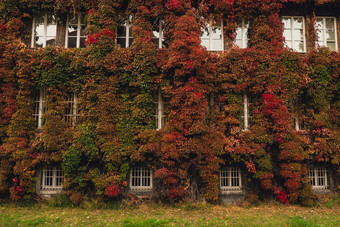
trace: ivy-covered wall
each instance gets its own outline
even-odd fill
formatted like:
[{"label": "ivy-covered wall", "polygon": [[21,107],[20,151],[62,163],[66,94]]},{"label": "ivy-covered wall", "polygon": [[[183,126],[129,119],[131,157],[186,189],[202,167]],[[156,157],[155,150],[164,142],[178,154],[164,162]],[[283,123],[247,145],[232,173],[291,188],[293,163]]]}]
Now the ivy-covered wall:
[{"label": "ivy-covered wall", "polygon": [[[307,24],[308,53],[300,54],[285,48],[283,44],[283,25],[280,19],[282,10],[297,8],[307,10],[311,24],[315,19],[319,9],[334,8],[339,16],[340,4],[335,0],[213,0],[209,1],[179,0],[130,0],[91,0],[58,1],[44,0],[0,0],[0,112],[0,194],[15,200],[36,197],[37,169],[43,165],[61,164],[65,174],[64,191],[74,203],[80,203],[84,198],[100,197],[107,199],[121,195],[126,197],[129,167],[144,164],[152,169],[155,185],[153,198],[171,201],[205,199],[212,202],[219,200],[219,172],[222,166],[238,165],[245,171],[246,181],[253,186],[248,192],[260,195],[273,195],[285,203],[301,203],[308,206],[313,203],[312,187],[308,181],[307,166],[322,164],[326,166],[333,175],[335,190],[340,172],[340,54],[325,48],[315,48],[315,27]],[[30,49],[31,25],[35,12],[53,11],[57,16],[57,23],[62,24],[67,13],[87,12],[87,48],[66,49],[61,46]],[[200,45],[201,30],[212,16],[224,21],[224,52],[209,52]],[[133,42],[130,48],[121,48],[115,43],[116,31],[120,18],[133,15]],[[70,127],[65,122],[66,98],[69,92],[77,95],[81,108],[79,124]],[[166,127],[156,131],[154,95],[160,90],[168,102]],[[33,115],[34,109],[34,95],[39,89],[45,92],[47,109],[43,116],[44,123],[41,129],[37,129]],[[236,23],[242,19],[249,21],[249,48],[241,49],[234,46]],[[241,131],[240,125],[244,94],[252,98],[252,121],[249,130]],[[164,20],[164,37],[168,47],[160,49],[152,42],[154,21]],[[295,115],[306,117],[307,135],[297,132],[292,120]]]}]

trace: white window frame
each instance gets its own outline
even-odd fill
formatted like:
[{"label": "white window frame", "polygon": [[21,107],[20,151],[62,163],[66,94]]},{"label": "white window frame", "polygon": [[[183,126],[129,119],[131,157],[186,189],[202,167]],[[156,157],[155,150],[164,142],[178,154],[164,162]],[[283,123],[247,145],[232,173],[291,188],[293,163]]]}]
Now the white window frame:
[{"label": "white window frame", "polygon": [[44,113],[45,113],[47,109],[45,105],[45,96],[43,91],[41,90],[40,90],[35,94],[34,105],[34,111],[33,116],[35,119],[38,130],[39,129],[42,127],[42,117]]},{"label": "white window frame", "polygon": [[[76,44],[76,48],[80,48],[81,38],[86,38],[86,36],[81,36],[81,28],[86,24],[82,24],[81,21],[83,14],[79,13],[76,14],[77,18],[77,34],[76,39],[77,37]],[[68,32],[68,28],[70,20],[70,15],[68,15],[67,18],[66,28],[65,39],[65,48],[68,48],[68,44],[69,40],[68,39],[69,37]],[[76,24],[72,24],[70,25],[74,25]],[[72,37],[74,37],[73,35]]]},{"label": "white window frame", "polygon": [[[288,46],[288,45],[285,41],[285,44],[287,47],[292,49],[297,52],[305,53],[306,51],[306,35],[305,22],[305,18],[302,16],[283,16],[282,19],[290,19],[290,26],[291,36],[289,40],[291,40],[292,46]],[[295,48],[297,48],[295,45],[295,41],[297,41],[294,36],[294,30],[301,30],[299,29],[295,29],[293,26],[294,19],[296,19],[297,18],[302,18],[302,22],[303,26],[302,25],[303,35],[303,40],[299,40],[299,41],[303,41],[303,50],[299,50]],[[284,30],[289,30],[285,28],[284,26]],[[287,38],[285,37],[284,37],[285,39]]]},{"label": "white window frame", "polygon": [[[320,46],[323,46],[328,47],[327,44],[326,35],[327,37],[326,24],[326,19],[333,19],[334,21],[334,25],[335,41],[334,39],[335,45],[335,50],[332,51],[338,51],[337,29],[337,25],[336,20],[338,20],[334,17],[316,17],[316,20],[321,19],[322,19],[322,26],[323,24],[322,33],[324,45],[320,45],[319,40],[316,41],[316,44]],[[316,30],[320,30],[320,27],[319,29],[315,23],[315,28]]]},{"label": "white window frame", "polygon": [[130,190],[137,191],[151,191],[153,186],[153,175],[151,169],[147,167],[132,167],[130,170]]},{"label": "white window frame", "polygon": [[158,90],[158,91],[155,98],[155,111],[156,129],[159,130],[164,127],[165,127],[166,123],[166,116],[164,112],[165,108],[165,103],[163,99],[162,94],[160,90]]},{"label": "white window frame", "polygon": [[[201,44],[203,39],[208,40],[209,44],[209,46],[204,46],[206,47],[208,51],[224,51],[224,35],[223,20],[220,20],[221,35],[221,39],[217,39],[213,39],[213,31],[214,27],[218,27],[213,25],[214,20],[212,18],[207,25],[207,28],[209,36],[207,38],[203,38],[203,36],[201,36]],[[222,44],[221,49],[212,50],[213,42],[214,40],[221,40]],[[202,32],[204,32],[203,30]]]},{"label": "white window frame", "polygon": [[[48,18],[48,14],[46,11],[43,15],[44,19],[44,33],[43,48],[46,47],[47,41],[47,34]],[[31,43],[31,47],[34,48],[36,43],[35,40],[36,36],[35,35],[36,17],[33,18],[32,27],[32,32]],[[56,34],[55,39],[56,41],[57,33],[57,21],[56,23]],[[55,19],[56,21],[56,18]]]},{"label": "white window frame", "polygon": [[[242,19],[240,23],[239,22],[237,28],[235,32],[236,32],[236,38],[239,31],[240,33],[241,31],[241,39],[239,39],[235,38],[235,40],[234,44],[240,48],[247,48],[248,46],[248,33],[249,23],[247,23],[246,24],[245,19]],[[237,41],[240,41],[241,45],[239,45],[238,46]]]},{"label": "white window frame", "polygon": [[[318,190],[323,191],[328,189],[329,188],[327,174],[327,168],[313,167],[314,168],[310,168],[308,172],[308,176],[311,184],[312,184],[313,190]],[[323,181],[323,184],[318,181],[321,179],[320,181]]]},{"label": "white window frame", "polygon": [[125,28],[125,34],[126,32],[125,36],[118,36],[118,32],[117,31],[116,43],[118,44],[117,40],[119,39],[117,38],[125,38],[125,46],[120,48],[126,48],[130,47],[129,41],[130,43],[130,39],[131,37],[133,39],[132,33],[130,38],[130,34],[130,26],[132,29],[132,25],[133,26],[131,21],[132,19],[131,15],[128,20],[127,18],[125,21],[125,25],[118,25]]},{"label": "white window frame", "polygon": [[242,122],[241,127],[242,131],[248,131],[250,126],[250,121],[252,117],[251,114],[250,107],[252,104],[249,99],[246,93],[245,95],[244,93],[243,98],[243,107],[242,105],[243,114],[241,116],[241,120]]},{"label": "white window frame", "polygon": [[74,93],[72,93],[68,95],[66,102],[67,102],[67,106],[65,114],[65,119],[67,126],[75,126],[77,123],[79,115],[79,107],[77,95]]},{"label": "white window frame", "polygon": [[242,189],[242,174],[240,168],[236,167],[224,167],[226,168],[222,168],[220,172],[220,187],[221,191],[241,191]]},{"label": "white window frame", "polygon": [[64,178],[64,173],[61,167],[62,166],[46,166],[41,169],[41,183],[40,190],[43,191],[58,191],[62,190],[63,186]]}]

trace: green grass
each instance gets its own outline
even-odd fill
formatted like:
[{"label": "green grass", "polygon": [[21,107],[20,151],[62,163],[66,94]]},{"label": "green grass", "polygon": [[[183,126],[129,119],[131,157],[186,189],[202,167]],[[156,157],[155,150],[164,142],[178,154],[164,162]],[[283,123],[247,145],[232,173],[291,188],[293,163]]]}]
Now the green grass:
[{"label": "green grass", "polygon": [[278,204],[266,204],[256,207],[222,206],[206,204],[195,204],[185,203],[181,205],[168,206],[152,204],[132,205],[103,209],[91,209],[75,207],[64,207],[64,201],[53,203],[40,203],[33,205],[0,204],[0,226],[117,226],[132,227],[147,226],[147,227],[160,226],[265,226],[340,226],[340,208],[338,203],[332,200],[331,206],[325,205],[309,208],[297,206],[286,206]]},{"label": "green grass", "polygon": [[332,198],[325,202],[324,204],[327,208],[340,207],[340,196],[336,196]]}]

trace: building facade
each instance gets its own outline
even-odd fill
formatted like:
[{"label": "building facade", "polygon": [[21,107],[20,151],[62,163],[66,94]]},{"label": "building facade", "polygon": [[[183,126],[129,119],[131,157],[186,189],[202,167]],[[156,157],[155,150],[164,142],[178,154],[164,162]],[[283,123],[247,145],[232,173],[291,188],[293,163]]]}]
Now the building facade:
[{"label": "building facade", "polygon": [[64,192],[75,203],[79,203],[86,197],[101,196],[107,200],[129,196],[175,201],[184,200],[203,200],[236,203],[255,195],[260,197],[273,196],[285,203],[300,203],[311,206],[315,194],[338,192],[340,167],[340,57],[339,53],[340,31],[340,6],[338,1],[289,1],[258,1],[240,0],[188,1],[180,0],[158,1],[67,1],[13,2],[0,0],[0,40],[1,104],[0,195],[14,199],[28,198],[37,195],[48,197]]}]

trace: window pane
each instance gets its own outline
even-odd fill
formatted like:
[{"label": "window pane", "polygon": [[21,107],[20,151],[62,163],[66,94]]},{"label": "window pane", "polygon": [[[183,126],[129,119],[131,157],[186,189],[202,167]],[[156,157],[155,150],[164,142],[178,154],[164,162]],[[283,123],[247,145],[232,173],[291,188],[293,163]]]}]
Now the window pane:
[{"label": "window pane", "polygon": [[304,42],[302,41],[298,42],[300,41],[294,41],[294,45],[297,51],[302,52],[304,51]]},{"label": "window pane", "polygon": [[36,37],[35,40],[35,47],[43,47],[44,39],[43,37]]},{"label": "window pane", "polygon": [[317,18],[315,23],[316,29],[323,29],[323,19],[321,18]]},{"label": "window pane", "polygon": [[202,39],[209,39],[209,24],[206,24],[206,27],[202,29],[201,38]]},{"label": "window pane", "polygon": [[46,45],[55,45],[55,37],[46,37]]},{"label": "window pane", "polygon": [[47,25],[47,36],[54,36],[55,38],[56,34],[56,25]]},{"label": "window pane", "polygon": [[335,31],[333,30],[327,30],[326,35],[326,40],[333,40],[331,41],[335,40]]},{"label": "window pane", "polygon": [[242,29],[243,28],[239,27],[236,29],[236,39],[242,39],[243,35],[242,37]]},{"label": "window pane", "polygon": [[41,24],[37,24],[36,22],[35,32],[35,36],[39,36],[43,37],[44,35],[44,24],[43,23]]},{"label": "window pane", "polygon": [[303,40],[303,30],[294,30],[293,32],[293,36],[294,40]]},{"label": "window pane", "polygon": [[166,118],[164,115],[162,118],[162,123],[161,128],[164,128],[166,125]]},{"label": "window pane", "polygon": [[68,40],[68,48],[76,48],[77,38],[75,37],[69,37]]},{"label": "window pane", "polygon": [[117,43],[121,48],[125,48],[126,46],[126,39],[124,38],[117,38]]},{"label": "window pane", "polygon": [[285,39],[286,42],[291,40],[291,30],[284,30],[283,35]]},{"label": "window pane", "polygon": [[84,41],[85,43],[85,37],[81,37],[80,40],[80,48],[84,48],[85,46]]},{"label": "window pane", "polygon": [[126,35],[126,29],[125,28],[126,24],[124,23],[123,25],[118,27],[117,32],[117,36],[120,37],[125,37]]},{"label": "window pane", "polygon": [[68,36],[71,36],[76,37],[77,35],[77,26],[75,25],[69,25],[68,28]]},{"label": "window pane", "polygon": [[86,36],[86,32],[85,27],[87,26],[83,25],[82,24],[80,32],[80,36]]},{"label": "window pane", "polygon": [[212,44],[211,50],[215,51],[219,51],[223,50],[222,40],[214,40],[213,39]]},{"label": "window pane", "polygon": [[294,29],[303,29],[303,19],[300,17],[296,18],[294,18],[293,25]]},{"label": "window pane", "polygon": [[326,28],[328,29],[335,30],[335,26],[334,23],[335,25],[334,21],[335,22],[334,18],[326,18]]},{"label": "window pane", "polygon": [[35,30],[34,34],[35,38],[35,47],[43,47],[44,41],[44,16],[42,15],[37,15],[35,18]]},{"label": "window pane", "polygon": [[323,31],[321,30],[317,30],[316,32],[319,44],[320,45],[321,45],[320,41],[321,43],[324,39],[323,35]]},{"label": "window pane", "polygon": [[291,19],[289,18],[283,18],[282,21],[284,25],[285,30],[286,29],[290,29],[291,27]]},{"label": "window pane", "polygon": [[129,30],[129,37],[132,38],[133,37],[132,32],[132,25],[130,23]]},{"label": "window pane", "polygon": [[209,50],[210,49],[209,46],[209,40],[207,39],[201,39],[201,45],[205,47]]},{"label": "window pane", "polygon": [[335,51],[336,51],[336,47],[335,42],[327,42],[327,47],[331,48],[330,49],[330,50]]},{"label": "window pane", "polygon": [[[159,38],[159,31],[157,30],[158,31],[153,31],[154,38],[158,40]],[[157,43],[158,45],[158,42]]]},{"label": "window pane", "polygon": [[155,37],[154,38],[153,36],[152,41],[155,45],[157,45],[158,48],[159,44],[159,38]]},{"label": "window pane", "polygon": [[214,26],[212,30],[212,39],[222,39],[222,32],[221,27],[218,27]]},{"label": "window pane", "polygon": [[243,45],[243,43],[241,39],[236,39],[235,41],[235,45],[239,46],[237,47],[242,47]]}]

